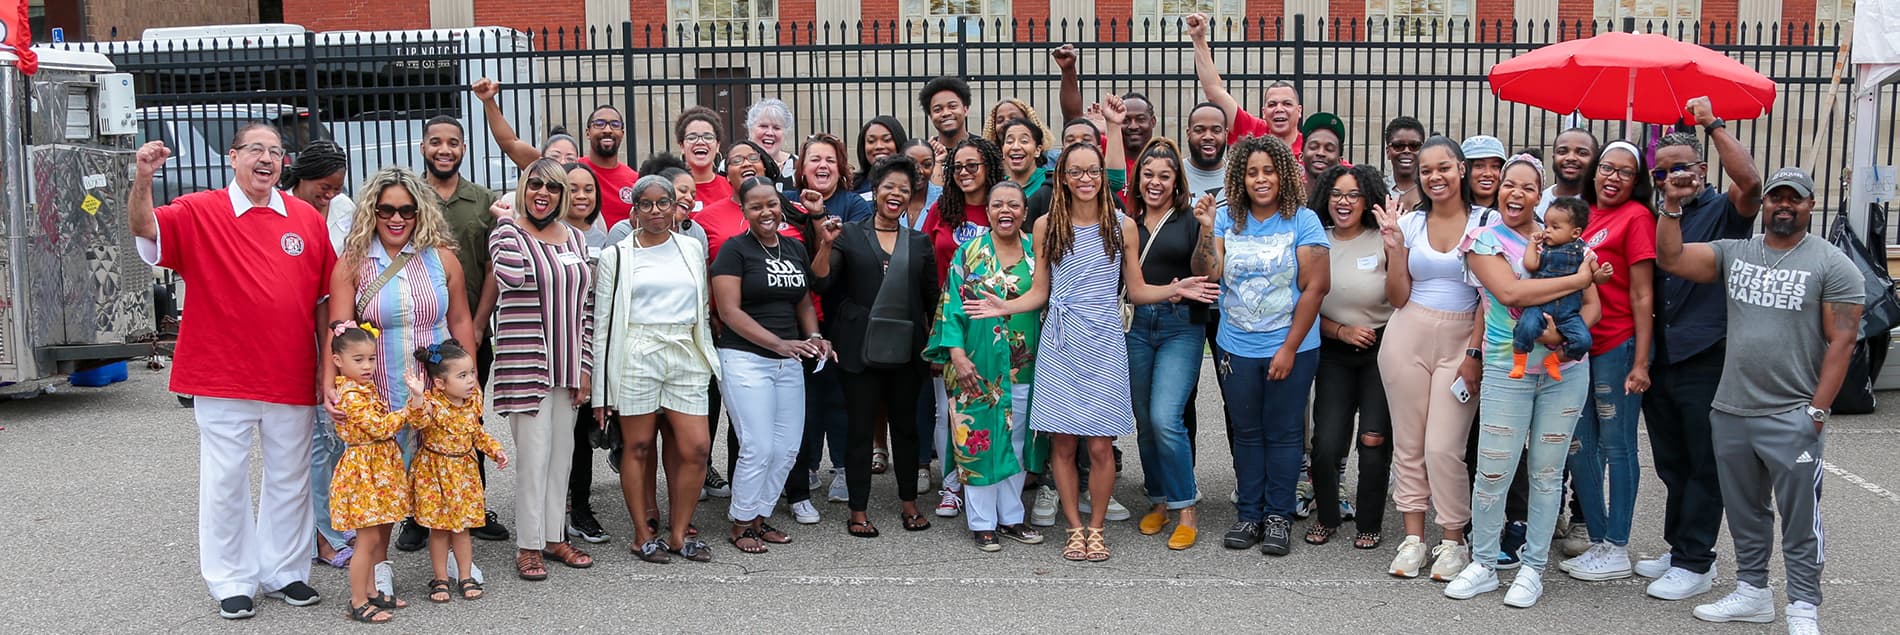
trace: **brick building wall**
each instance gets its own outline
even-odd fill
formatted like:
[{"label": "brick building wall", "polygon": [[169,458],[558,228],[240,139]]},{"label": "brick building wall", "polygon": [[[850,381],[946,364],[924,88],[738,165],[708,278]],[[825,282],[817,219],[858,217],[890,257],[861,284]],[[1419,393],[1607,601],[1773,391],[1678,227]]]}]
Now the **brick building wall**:
[{"label": "brick building wall", "polygon": [[[96,41],[138,39],[143,31],[149,28],[254,23],[258,21],[258,5],[256,0],[166,0],[161,11],[151,4],[119,0],[110,2],[86,1],[84,9],[85,39]],[[54,11],[49,5],[49,14]]]},{"label": "brick building wall", "polygon": [[382,0],[283,0],[284,22],[301,25],[313,31],[350,30],[389,30],[430,28],[429,2],[421,0],[408,0],[397,2]]}]

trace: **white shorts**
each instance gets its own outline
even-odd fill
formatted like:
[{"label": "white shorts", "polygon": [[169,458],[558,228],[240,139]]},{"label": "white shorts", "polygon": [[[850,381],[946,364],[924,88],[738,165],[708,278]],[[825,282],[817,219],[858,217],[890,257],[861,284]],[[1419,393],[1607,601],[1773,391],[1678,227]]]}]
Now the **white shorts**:
[{"label": "white shorts", "polygon": [[713,375],[710,365],[698,352],[692,339],[695,326],[688,324],[635,324],[623,336],[630,344],[624,349],[630,355],[625,364],[627,371],[617,386],[610,387],[616,397],[617,410],[622,415],[645,415],[664,409],[688,415],[705,415],[709,413],[709,388]]}]

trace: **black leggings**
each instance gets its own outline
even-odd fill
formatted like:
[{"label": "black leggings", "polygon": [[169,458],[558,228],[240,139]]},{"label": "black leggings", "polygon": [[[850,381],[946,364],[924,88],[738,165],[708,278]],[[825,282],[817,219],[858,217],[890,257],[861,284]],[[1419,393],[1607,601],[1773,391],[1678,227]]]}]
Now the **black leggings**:
[{"label": "black leggings", "polygon": [[584,403],[580,406],[574,430],[574,446],[567,494],[570,513],[592,515],[590,496],[593,472],[593,437],[599,426],[592,405]]},{"label": "black leggings", "polygon": [[[924,367],[914,364],[898,368],[868,368],[863,372],[844,372],[842,378],[848,421],[846,456],[846,480],[849,492],[849,509],[854,512],[867,511],[871,479],[871,458],[874,433],[880,413],[889,417],[890,451],[893,457],[918,457],[917,410],[915,400],[925,375]],[[916,501],[918,480],[912,470],[890,469],[898,485],[899,500],[906,502]]]},{"label": "black leggings", "polygon": [[[1313,422],[1310,475],[1313,485],[1320,525],[1337,528],[1342,522],[1338,491],[1340,478],[1338,468],[1356,444],[1359,454],[1355,523],[1359,532],[1380,533],[1386,506],[1392,455],[1391,424],[1384,387],[1378,367],[1378,345],[1362,351],[1336,340],[1322,338],[1312,411]],[[1374,444],[1367,444],[1366,435],[1376,435],[1384,440]],[[1359,435],[1353,434],[1356,413]]]}]

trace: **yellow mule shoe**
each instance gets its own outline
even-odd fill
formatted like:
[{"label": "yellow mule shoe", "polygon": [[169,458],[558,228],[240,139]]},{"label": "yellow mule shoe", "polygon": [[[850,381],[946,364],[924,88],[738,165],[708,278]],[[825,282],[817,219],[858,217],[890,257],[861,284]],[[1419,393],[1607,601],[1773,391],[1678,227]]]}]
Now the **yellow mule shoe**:
[{"label": "yellow mule shoe", "polygon": [[1184,550],[1190,548],[1195,545],[1198,535],[1198,530],[1194,527],[1182,525],[1176,527],[1168,542],[1169,549],[1174,550]]},{"label": "yellow mule shoe", "polygon": [[1156,535],[1163,529],[1168,522],[1168,517],[1166,512],[1151,512],[1143,516],[1138,527],[1141,535]]}]

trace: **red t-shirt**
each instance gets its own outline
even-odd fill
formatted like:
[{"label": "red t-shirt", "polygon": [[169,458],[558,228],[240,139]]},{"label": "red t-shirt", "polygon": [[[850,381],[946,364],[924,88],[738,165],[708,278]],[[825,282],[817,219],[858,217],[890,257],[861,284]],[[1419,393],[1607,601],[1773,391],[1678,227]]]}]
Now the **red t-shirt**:
[{"label": "red t-shirt", "polygon": [[[968,204],[964,206],[965,227],[954,227],[941,223],[941,198],[926,218],[923,230],[931,238],[939,276],[940,284],[947,284],[947,271],[956,251],[963,243],[987,230],[989,223],[986,205]],[[982,228],[982,230],[968,227],[972,225]]]},{"label": "red t-shirt", "polygon": [[1584,235],[1585,244],[1596,253],[1599,263],[1612,265],[1612,277],[1609,282],[1597,286],[1602,308],[1601,320],[1591,329],[1593,355],[1603,354],[1625,342],[1634,335],[1634,313],[1630,295],[1631,269],[1634,264],[1655,260],[1656,223],[1650,211],[1640,203],[1631,201],[1609,210],[1592,207],[1590,221]]},{"label": "red t-shirt", "polygon": [[604,168],[584,157],[579,162],[591,169],[599,182],[597,190],[600,198],[601,219],[604,227],[611,227],[620,221],[629,220],[634,199],[634,186],[640,176],[635,170],[623,163],[618,164],[612,168]]},{"label": "red t-shirt", "polygon": [[735,192],[729,181],[721,175],[711,180],[703,183],[695,183],[696,201],[709,205],[713,201],[733,200]]},{"label": "red t-shirt", "polygon": [[[1229,131],[1228,144],[1238,143],[1241,139],[1258,136],[1271,136],[1272,132],[1268,121],[1261,119],[1242,109],[1237,112],[1233,128]],[[1303,154],[1304,136],[1296,131],[1296,137],[1290,148],[1296,160]],[[1299,122],[1295,122],[1296,128]]]},{"label": "red t-shirt", "polygon": [[[155,210],[159,228],[156,265],[177,271],[191,291],[190,316],[181,322],[170,389],[179,394],[300,406],[316,406],[318,357],[316,308],[327,294],[329,277],[336,263],[325,218],[302,200],[272,191],[286,215],[267,207],[252,207],[234,187],[185,195]],[[240,217],[235,211],[234,197],[248,208]]]}]

